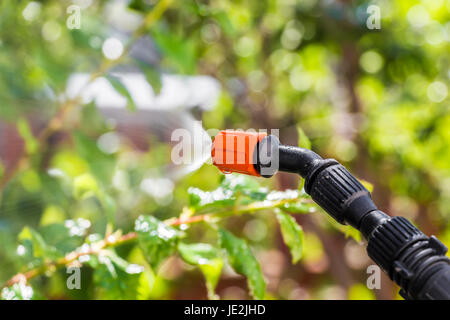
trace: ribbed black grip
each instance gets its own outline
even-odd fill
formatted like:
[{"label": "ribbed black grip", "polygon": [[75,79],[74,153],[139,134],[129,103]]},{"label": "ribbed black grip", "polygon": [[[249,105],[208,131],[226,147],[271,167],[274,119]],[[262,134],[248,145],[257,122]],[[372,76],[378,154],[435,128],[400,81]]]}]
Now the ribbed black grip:
[{"label": "ribbed black grip", "polygon": [[397,254],[404,246],[410,242],[427,238],[421,231],[416,228],[406,219],[402,217],[394,217],[380,226],[373,232],[367,247],[368,252],[370,257],[392,278],[390,271],[393,262]]},{"label": "ribbed black grip", "polygon": [[305,191],[310,194],[313,199],[317,203],[339,222],[343,224],[348,223],[358,228],[360,220],[366,213],[377,209],[371,199],[369,191],[343,166],[333,160],[323,160],[323,163],[306,178]]},{"label": "ribbed black grip", "polygon": [[415,227],[406,219],[402,217],[394,217],[391,219],[387,220],[376,228],[368,239],[368,243],[367,250],[369,255],[389,276],[394,281],[402,288],[400,294],[406,299],[450,299],[450,287],[448,287],[450,276],[450,261],[445,255],[447,248],[434,236],[428,237]]}]

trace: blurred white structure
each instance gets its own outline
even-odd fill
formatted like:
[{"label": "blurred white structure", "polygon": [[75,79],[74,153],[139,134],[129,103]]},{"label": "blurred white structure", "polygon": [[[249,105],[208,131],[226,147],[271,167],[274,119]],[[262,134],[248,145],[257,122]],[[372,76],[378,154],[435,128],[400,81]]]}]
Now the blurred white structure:
[{"label": "blurred white structure", "polygon": [[[134,72],[126,72],[120,73],[116,72],[110,74],[120,80],[127,89],[139,110],[163,110],[168,111],[176,109],[186,110],[197,106],[203,110],[209,110],[214,107],[220,93],[221,88],[219,82],[215,79],[209,76],[198,76],[162,75],[162,87],[161,92],[157,95],[142,73]],[[83,102],[88,103],[94,100],[98,108],[125,108],[127,104],[127,99],[118,93],[106,78],[99,78],[85,88],[90,78],[90,74],[74,74],[69,80],[66,92],[68,98],[74,98],[84,88],[82,94]]]},{"label": "blurred white structure", "polygon": [[[89,84],[90,74],[74,74],[69,80],[66,91],[67,98],[73,98],[80,94],[84,103],[94,102],[106,120],[115,124],[116,130],[120,135],[125,135],[136,144],[147,144],[150,136],[154,137],[156,141],[173,146],[180,142],[171,140],[172,132],[177,129],[184,129],[188,131],[192,140],[191,157],[192,161],[185,164],[175,165],[168,159],[167,165],[159,170],[157,175],[153,169],[143,179],[141,183],[141,189],[162,205],[171,202],[174,181],[199,168],[210,156],[211,139],[202,127],[201,122],[196,120],[191,113],[192,109],[197,108],[201,111],[210,110],[216,105],[221,89],[219,82],[214,78],[207,76],[162,75],[162,87],[159,94],[155,93],[143,74],[139,72],[115,72],[110,74],[119,79],[128,91],[136,106],[136,111],[127,110],[127,98],[118,93],[106,78],[99,78]],[[98,140],[101,144],[105,142]]]}]

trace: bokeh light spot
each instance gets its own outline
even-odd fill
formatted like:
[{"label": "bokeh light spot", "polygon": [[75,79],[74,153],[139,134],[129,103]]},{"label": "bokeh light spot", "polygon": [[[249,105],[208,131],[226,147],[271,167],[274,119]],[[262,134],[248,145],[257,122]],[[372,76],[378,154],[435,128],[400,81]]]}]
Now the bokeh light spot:
[{"label": "bokeh light spot", "polygon": [[359,62],[363,70],[369,73],[377,73],[382,68],[384,64],[384,60],[382,56],[378,53],[374,51],[367,51],[361,55]]},{"label": "bokeh light spot", "polygon": [[434,102],[441,102],[446,98],[448,94],[448,90],[446,84],[440,81],[435,81],[428,86],[427,91],[427,95],[430,100]]},{"label": "bokeh light spot", "polygon": [[114,60],[118,59],[122,54],[124,49],[122,42],[116,38],[111,37],[111,38],[106,39],[104,43],[103,42],[102,50],[104,55],[107,59]]}]

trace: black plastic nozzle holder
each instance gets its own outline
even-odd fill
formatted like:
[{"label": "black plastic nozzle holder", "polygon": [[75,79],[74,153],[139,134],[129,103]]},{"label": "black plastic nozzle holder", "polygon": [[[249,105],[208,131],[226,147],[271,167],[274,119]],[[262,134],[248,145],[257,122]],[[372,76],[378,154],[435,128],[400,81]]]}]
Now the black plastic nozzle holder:
[{"label": "black plastic nozzle holder", "polygon": [[[263,147],[267,149],[267,144],[271,144],[270,149],[278,148],[279,171],[299,173],[305,180],[305,191],[311,195],[312,199],[337,221],[342,224],[349,224],[361,231],[368,241],[367,251],[369,256],[402,288],[400,294],[406,299],[423,299],[450,300],[450,261],[445,255],[448,249],[434,236],[428,237],[403,217],[391,217],[378,210],[371,198],[370,192],[343,166],[333,159],[324,160],[320,156],[309,150],[301,148],[280,145],[277,137],[269,136],[260,142],[258,148]],[[260,161],[259,155],[263,153],[258,150],[257,154],[258,158],[255,166],[258,171],[263,167],[272,165],[268,160]]]},{"label": "black plastic nozzle holder", "polygon": [[368,213],[377,209],[371,198],[369,191],[354,177],[350,173],[349,171],[335,160],[323,160],[311,170],[305,178],[305,191],[310,194],[314,201],[318,204],[336,220],[342,224],[348,223],[358,229],[362,218]]}]

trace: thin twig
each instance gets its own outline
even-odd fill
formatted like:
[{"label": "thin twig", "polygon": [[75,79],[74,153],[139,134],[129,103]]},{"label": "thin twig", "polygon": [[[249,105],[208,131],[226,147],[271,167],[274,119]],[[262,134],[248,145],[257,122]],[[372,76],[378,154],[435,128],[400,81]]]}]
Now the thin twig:
[{"label": "thin twig", "polygon": [[17,283],[22,282],[26,283],[31,279],[35,277],[45,273],[49,271],[55,270],[60,267],[68,265],[78,260],[81,256],[92,255],[97,255],[101,253],[104,249],[114,247],[134,240],[137,238],[137,234],[135,232],[131,232],[117,238],[109,237],[105,239],[93,244],[86,250],[80,247],[64,256],[64,257],[60,259],[55,262],[51,262],[47,263],[40,267],[32,269],[23,273],[19,273],[15,275],[5,283],[1,288],[9,287]]}]

